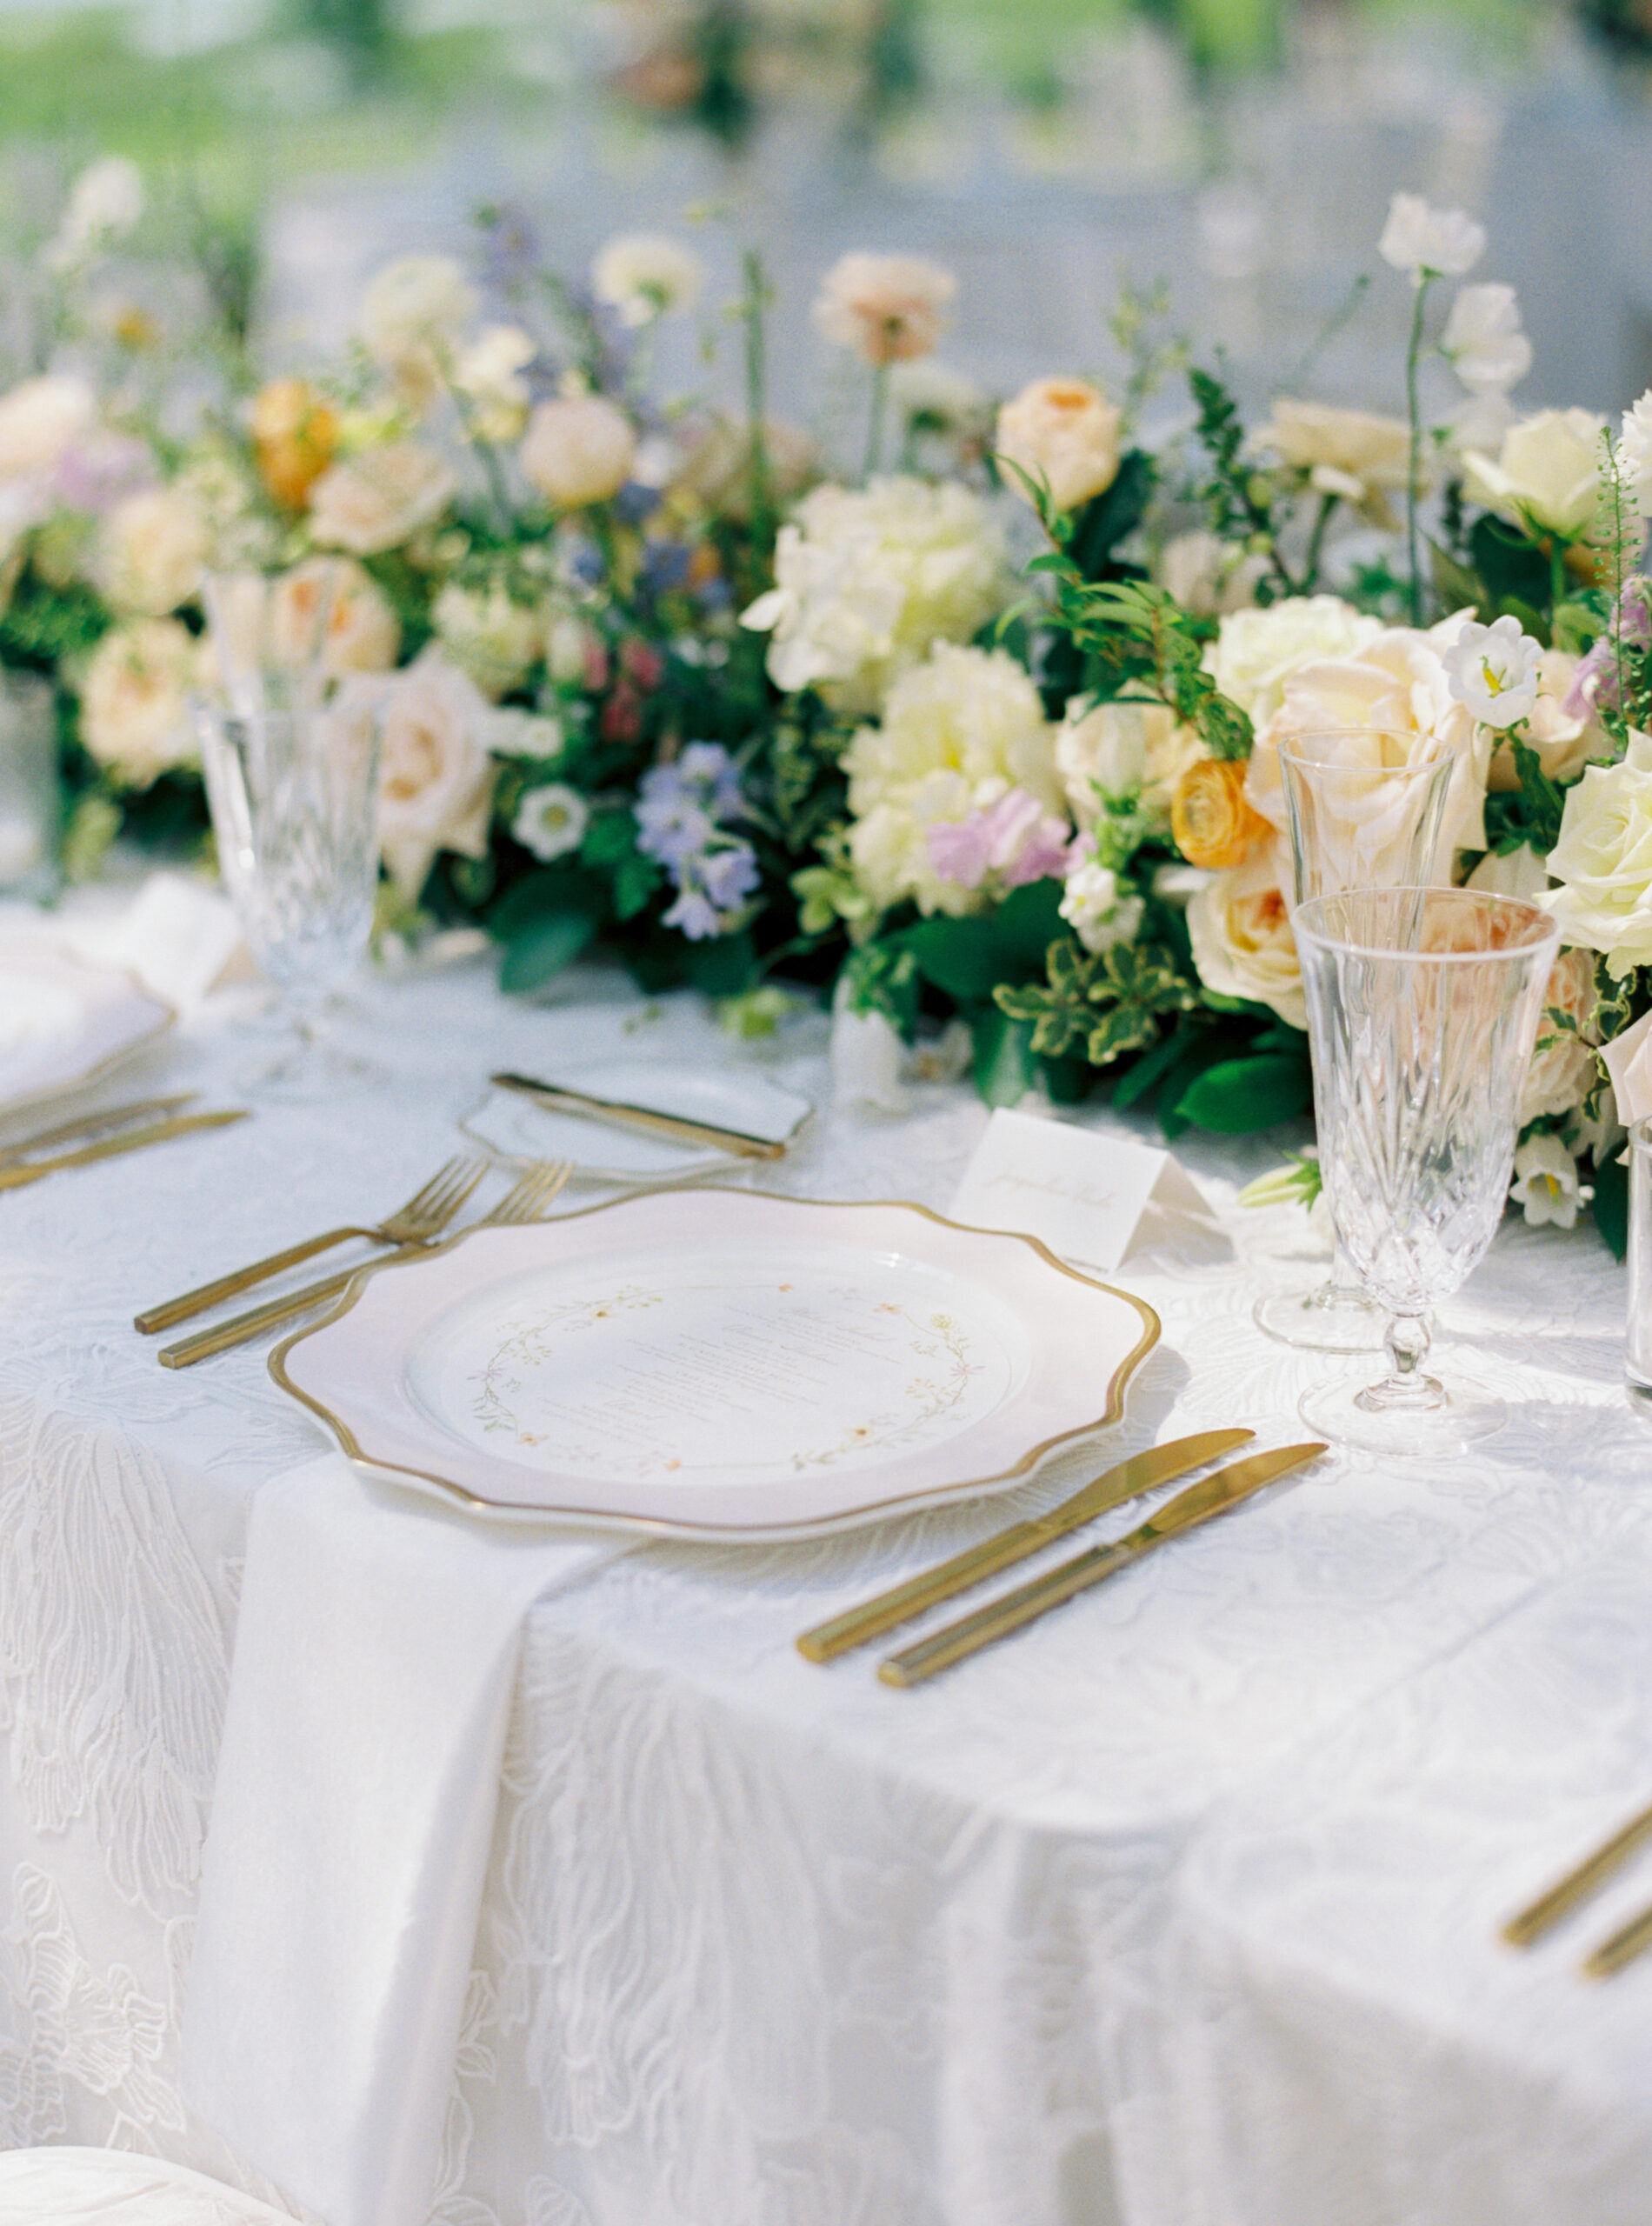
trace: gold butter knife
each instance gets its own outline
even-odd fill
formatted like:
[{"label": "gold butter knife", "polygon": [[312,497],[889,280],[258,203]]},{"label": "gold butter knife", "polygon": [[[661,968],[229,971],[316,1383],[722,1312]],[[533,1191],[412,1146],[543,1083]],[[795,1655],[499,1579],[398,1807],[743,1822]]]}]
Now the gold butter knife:
[{"label": "gold butter knife", "polygon": [[1092,1549],[878,1665],[881,1681],[903,1689],[917,1683],[1023,1626],[1049,1610],[1140,1558],[1170,1538],[1222,1514],[1276,1478],[1318,1457],[1328,1448],[1316,1441],[1266,1451],[1234,1464],[1187,1489],[1122,1539]]},{"label": "gold butter knife", "polygon": [[1503,1925],[1501,1936],[1510,1945],[1529,1947],[1584,1902],[1605,1886],[1616,1873],[1652,1836],[1652,1809],[1651,1805],[1629,1820],[1618,1832],[1536,1899]]},{"label": "gold butter knife", "polygon": [[170,1118],[29,1163],[0,1167],[0,1190],[21,1187],[57,1171],[142,1149],[195,1132],[223,1127],[247,1117],[247,1109],[232,1109]]},{"label": "gold butter knife", "polygon": [[192,1099],[196,1093],[189,1091],[101,1108],[10,1140],[0,1147],[0,1166],[19,1163],[31,1152],[80,1136],[95,1136],[100,1130],[118,1128],[144,1118],[172,1114]]},{"label": "gold butter knife", "polygon": [[501,1071],[489,1076],[492,1085],[529,1096],[549,1110],[603,1119],[676,1141],[703,1144],[745,1157],[774,1161],[785,1156],[786,1143],[675,1115],[583,1093],[563,1086]]},{"label": "gold butter knife", "polygon": [[1586,1956],[1581,1969],[1587,1976],[1600,1978],[1610,1976],[1652,1947],[1652,1908],[1643,1909]]},{"label": "gold butter knife", "polygon": [[844,1613],[803,1633],[796,1643],[808,1659],[824,1663],[879,1636],[927,1609],[968,1589],[1127,1501],[1251,1442],[1255,1432],[1239,1428],[1209,1431],[1148,1449],[1116,1465],[1043,1515],[1023,1521]]}]

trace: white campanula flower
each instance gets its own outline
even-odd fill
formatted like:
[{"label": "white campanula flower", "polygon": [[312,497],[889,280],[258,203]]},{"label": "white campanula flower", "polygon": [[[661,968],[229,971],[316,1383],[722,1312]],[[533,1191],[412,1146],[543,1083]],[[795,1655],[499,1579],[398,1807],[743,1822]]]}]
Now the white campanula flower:
[{"label": "white campanula flower", "polygon": [[515,839],[541,862],[550,862],[579,848],[590,818],[590,803],[577,790],[563,783],[550,783],[524,791],[510,826]]},{"label": "white campanula flower", "polygon": [[476,431],[483,439],[499,444],[519,437],[526,423],[530,392],[527,381],[521,376],[537,351],[532,337],[514,325],[490,324],[459,352],[453,370],[454,384],[470,402]]},{"label": "white campanula flower", "polygon": [[1643,512],[1652,512],[1652,387],[1649,389],[1624,415],[1622,423],[1620,457],[1624,477]]},{"label": "white campanula flower", "polygon": [[1576,1163],[1564,1143],[1555,1135],[1541,1133],[1520,1145],[1515,1153],[1509,1198],[1522,1205],[1528,1225],[1552,1224],[1569,1230],[1575,1224],[1579,1206],[1593,1196],[1592,1190],[1580,1183]]},{"label": "white campanula flower", "polygon": [[1504,283],[1482,283],[1462,288],[1455,296],[1439,346],[1465,385],[1472,390],[1501,391],[1518,383],[1531,368],[1532,345],[1522,330],[1515,289]]},{"label": "white campanula flower", "polygon": [[909,1110],[909,1099],[902,1082],[905,1051],[900,1036],[886,1015],[877,1010],[856,1010],[849,1001],[848,975],[841,977],[834,1005],[829,1048],[829,1056],[834,1105],[847,1110],[863,1106],[896,1115]]},{"label": "white campanula flower", "polygon": [[1396,191],[1391,198],[1388,217],[1379,242],[1379,253],[1393,268],[1409,273],[1414,284],[1421,283],[1425,275],[1455,277],[1465,275],[1479,260],[1487,244],[1484,228],[1462,210],[1436,210],[1420,196]]},{"label": "white campanula flower", "polygon": [[1454,645],[1446,650],[1443,660],[1452,696],[1484,724],[1503,731],[1529,717],[1535,709],[1543,651],[1541,644],[1523,632],[1517,619],[1504,615],[1489,627],[1470,620],[1464,623]]},{"label": "white campanula flower", "polygon": [[668,237],[651,234],[618,236],[598,250],[591,267],[592,290],[597,301],[615,310],[623,325],[638,329],[672,311],[691,306],[702,290],[705,275],[698,257]]},{"label": "white campanula flower", "polygon": [[379,363],[393,365],[424,349],[444,355],[452,350],[460,331],[476,312],[479,300],[456,259],[448,257],[412,255],[397,258],[379,270],[367,288],[360,312],[359,332],[369,353]]},{"label": "white campanula flower", "polygon": [[826,339],[839,346],[854,349],[873,365],[891,364],[929,354],[948,321],[943,312],[956,291],[956,278],[942,266],[916,256],[856,252],[843,255],[825,275],[811,312],[816,327]]}]

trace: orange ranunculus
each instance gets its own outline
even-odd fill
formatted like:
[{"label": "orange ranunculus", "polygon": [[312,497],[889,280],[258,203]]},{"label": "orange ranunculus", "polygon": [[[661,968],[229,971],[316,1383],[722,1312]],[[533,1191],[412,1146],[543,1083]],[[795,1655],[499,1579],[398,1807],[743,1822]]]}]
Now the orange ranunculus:
[{"label": "orange ranunculus", "polygon": [[283,377],[263,387],[253,404],[250,425],[259,470],[273,498],[294,510],[302,508],[311,487],[331,463],[337,446],[338,422],[336,410],[319,390],[301,379]]},{"label": "orange ranunculus", "polygon": [[1176,844],[1188,862],[1198,867],[1222,870],[1239,864],[1258,840],[1272,833],[1268,823],[1252,809],[1244,796],[1246,769],[1244,762],[1204,758],[1188,768],[1178,779],[1172,803],[1172,830]]}]

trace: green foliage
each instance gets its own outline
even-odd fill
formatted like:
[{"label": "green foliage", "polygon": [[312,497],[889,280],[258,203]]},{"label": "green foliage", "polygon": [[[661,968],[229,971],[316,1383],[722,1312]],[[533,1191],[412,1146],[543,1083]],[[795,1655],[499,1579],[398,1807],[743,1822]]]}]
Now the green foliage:
[{"label": "green foliage", "polygon": [[1040,1066],[1032,1051],[1033,1031],[1025,1023],[1013,1019],[998,1009],[989,1007],[978,1016],[973,1032],[972,1075],[978,1095],[989,1106],[1015,1106],[1035,1086]]},{"label": "green foliage", "polygon": [[849,952],[842,977],[842,994],[849,1010],[859,1014],[881,1013],[890,1022],[904,1042],[909,1043],[915,1039],[922,986],[918,961],[902,938],[868,943]]},{"label": "green foliage", "polygon": [[1535,638],[1548,645],[1549,627],[1542,614],[1551,603],[1553,574],[1549,556],[1519,530],[1488,512],[1476,518],[1469,536],[1475,571],[1482,588],[1476,600],[1482,616],[1487,622],[1501,615],[1515,615]]},{"label": "green foliage", "polygon": [[1047,985],[998,986],[993,993],[999,1010],[1012,1019],[1031,1023],[1030,1049],[1038,1056],[1060,1059],[1077,1047],[1093,1067],[1107,1067],[1129,1051],[1144,1049],[1158,1039],[1162,1017],[1190,1010],[1198,1003],[1196,990],[1182,976],[1172,954],[1162,944],[1117,944],[1102,953],[1091,953],[1069,934],[1051,943],[1046,956]]},{"label": "green foliage", "polygon": [[1304,1037],[1296,1053],[1269,1053],[1224,1061],[1209,1067],[1193,1082],[1178,1101],[1176,1111],[1190,1123],[1220,1134],[1242,1134],[1269,1127],[1309,1110],[1312,1102],[1312,1083]]},{"label": "green foliage", "polygon": [[1601,1237],[1615,1259],[1622,1262],[1627,1255],[1629,1233],[1629,1172],[1618,1153],[1609,1155],[1604,1164],[1595,1165],[1593,1178],[1594,1196],[1592,1208],[1595,1223]]}]

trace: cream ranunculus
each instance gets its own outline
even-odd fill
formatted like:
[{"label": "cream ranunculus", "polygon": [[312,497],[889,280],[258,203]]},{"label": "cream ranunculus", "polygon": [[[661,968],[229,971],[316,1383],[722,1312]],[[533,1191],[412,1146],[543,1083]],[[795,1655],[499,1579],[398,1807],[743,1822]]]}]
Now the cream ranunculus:
[{"label": "cream ranunculus", "polygon": [[303,663],[316,653],[317,627],[325,609],[326,637],[323,653],[323,670],[334,676],[387,671],[394,668],[400,648],[401,626],[393,607],[364,568],[347,557],[316,557],[307,560],[270,583],[267,620],[269,652],[278,665],[290,667]]},{"label": "cream ranunculus", "polygon": [[1558,841],[1549,859],[1549,873],[1561,884],[1543,899],[1567,943],[1605,953],[1609,971],[1619,978],[1634,968],[1652,963],[1652,736],[1632,733],[1626,757],[1614,765],[1587,767],[1577,783],[1567,792]]},{"label": "cream ranunculus", "polygon": [[[1545,776],[1563,784],[1573,781],[1591,758],[1611,756],[1614,747],[1592,710],[1579,715],[1565,709],[1581,660],[1566,652],[1551,649],[1542,652],[1538,663],[1536,701],[1525,723],[1522,738],[1535,752]],[[1488,787],[1492,793],[1514,791],[1521,784],[1513,750],[1508,740],[1500,740],[1490,763]]]},{"label": "cream ranunculus", "polygon": [[1024,790],[1051,815],[1063,813],[1051,736],[1036,689],[1027,672],[1007,654],[938,643],[929,662],[909,672],[891,688],[882,726],[859,729],[844,755],[852,816],[848,852],[858,883],[880,910],[911,896],[923,911],[960,914],[981,910],[984,896],[937,873],[927,839],[930,825],[958,822],[999,800],[1009,788]]},{"label": "cream ranunculus", "polygon": [[147,789],[159,775],[194,756],[188,710],[189,694],[197,676],[197,650],[195,639],[179,622],[169,617],[150,617],[112,629],[99,641],[82,682],[80,732],[88,750],[101,763],[110,766],[125,786]]},{"label": "cream ranunculus", "polygon": [[1213,875],[1190,899],[1187,916],[1195,963],[1202,983],[1217,994],[1262,1003],[1293,1027],[1306,1029],[1307,1016],[1297,956],[1281,882],[1290,868],[1280,844],[1263,846],[1240,866]]},{"label": "cream ranunculus", "polygon": [[131,495],[117,504],[103,523],[93,553],[91,570],[94,580],[117,612],[157,616],[167,615],[192,599],[199,590],[210,547],[208,524],[195,503],[174,489],[158,489]]},{"label": "cream ranunculus", "polygon": [[610,499],[627,482],[636,457],[637,442],[632,422],[617,405],[596,395],[564,396],[542,403],[533,411],[519,454],[523,470],[530,483],[559,509],[580,509]]},{"label": "cream ranunculus", "polygon": [[456,476],[440,453],[421,443],[407,439],[367,449],[328,468],[310,490],[310,529],[316,543],[360,556],[383,553],[405,543],[440,517],[457,490]]},{"label": "cream ranunculus", "polygon": [[934,263],[916,256],[855,252],[843,256],[824,277],[811,312],[817,330],[832,343],[857,350],[870,364],[880,365],[909,360],[930,353],[946,324],[945,309],[957,290],[954,275]]},{"label": "cream ranunculus", "polygon": [[503,581],[471,586],[451,581],[440,590],[431,608],[431,623],[447,658],[469,674],[485,695],[496,699],[519,684],[544,650],[542,612],[514,600]]},{"label": "cream ranunculus", "polygon": [[1319,493],[1336,496],[1365,510],[1378,524],[1392,523],[1386,494],[1406,488],[1410,470],[1410,435],[1406,421],[1339,407],[1282,397],[1274,402],[1271,420],[1253,435],[1249,446],[1261,453],[1272,450],[1288,464],[1308,472],[1310,487]]},{"label": "cream ranunculus", "polygon": [[1540,533],[1554,532],[1569,541],[1584,536],[1595,519],[1599,497],[1599,442],[1605,421],[1583,409],[1544,410],[1518,422],[1506,434],[1496,462],[1476,450],[1465,452],[1462,461],[1470,493],[1502,515]]},{"label": "cream ranunculus", "polygon": [[437,853],[444,849],[477,858],[485,854],[496,770],[486,746],[491,709],[468,676],[437,656],[426,653],[391,683],[383,711],[378,821],[380,849],[399,896],[416,902]]},{"label": "cream ranunculus", "polygon": [[591,268],[592,290],[596,300],[616,310],[623,324],[634,329],[648,325],[659,317],[691,305],[703,287],[704,270],[697,257],[666,236],[649,234],[620,236],[606,243],[596,254]]},{"label": "cream ranunculus", "polygon": [[1216,642],[1207,650],[1203,664],[1221,691],[1240,705],[1259,729],[1281,708],[1286,682],[1306,666],[1356,655],[1382,631],[1381,621],[1359,612],[1336,596],[1322,595],[1310,597],[1290,597],[1270,605],[1235,610],[1221,619]]},{"label": "cream ranunculus", "polygon": [[1456,850],[1485,850],[1484,797],[1493,737],[1452,695],[1443,656],[1462,627],[1462,613],[1426,631],[1386,628],[1351,656],[1305,666],[1285,682],[1280,708],[1257,734],[1246,785],[1251,805],[1279,830],[1286,823],[1276,749],[1280,739],[1314,736],[1316,752],[1370,766],[1411,763],[1447,753],[1453,760],[1435,873],[1447,882]]},{"label": "cream ranunculus", "polygon": [[0,397],[0,479],[51,469],[95,421],[97,403],[91,387],[78,376],[61,374],[27,379]]},{"label": "cream ranunculus", "polygon": [[776,553],[776,587],[748,608],[741,623],[756,630],[773,630],[767,667],[776,685],[789,693],[813,686],[834,710],[854,716],[876,713],[891,683],[926,656],[936,642],[964,642],[1003,607],[1012,589],[1002,533],[980,497],[955,480],[931,484],[909,476],[876,478],[862,490],[823,484],[803,499],[792,523],[782,528]]},{"label": "cream ranunculus", "polygon": [[[1046,377],[1032,382],[999,411],[996,437],[996,452],[1037,484],[1046,484],[1056,510],[1069,511],[1110,488],[1120,469],[1122,412],[1097,388],[1078,378]],[[1021,482],[1010,474],[1011,482],[1020,492]]]}]

